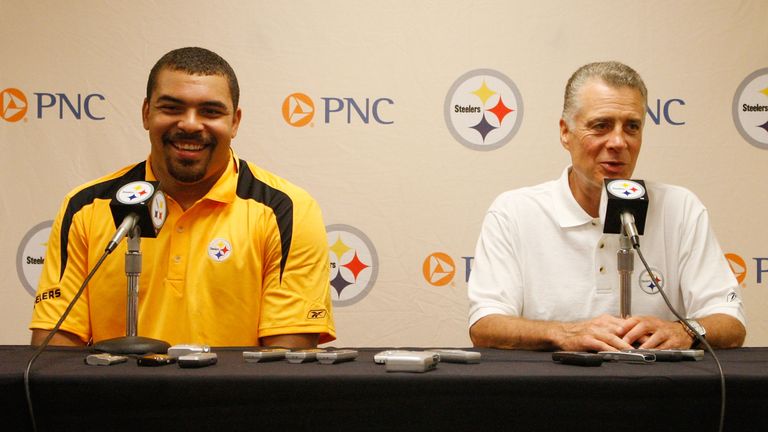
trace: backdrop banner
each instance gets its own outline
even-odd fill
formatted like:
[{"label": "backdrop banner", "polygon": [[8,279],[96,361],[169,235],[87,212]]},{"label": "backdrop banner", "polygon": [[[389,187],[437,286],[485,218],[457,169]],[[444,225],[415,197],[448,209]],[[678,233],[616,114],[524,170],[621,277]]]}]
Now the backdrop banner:
[{"label": "backdrop banner", "polygon": [[0,344],[25,344],[50,227],[64,195],[75,186],[147,157],[150,143],[140,120],[149,69],[166,51],[183,46],[202,46],[217,52],[231,63],[240,81],[243,118],[233,147],[237,154],[307,189],[320,203],[327,228],[337,332],[336,346],[469,346],[466,290],[481,222],[494,197],[504,191],[557,178],[570,160],[558,139],[565,81],[579,66],[592,61],[617,60],[634,67],[643,77],[649,89],[644,143],[634,177],[689,187],[704,203],[724,252],[742,288],[748,321],[747,346],[768,346],[768,229],[763,219],[768,212],[765,191],[768,155],[768,1],[631,0],[537,1],[232,1],[216,4],[203,0],[73,2],[0,0],[0,145],[2,149],[2,179],[0,250]]}]

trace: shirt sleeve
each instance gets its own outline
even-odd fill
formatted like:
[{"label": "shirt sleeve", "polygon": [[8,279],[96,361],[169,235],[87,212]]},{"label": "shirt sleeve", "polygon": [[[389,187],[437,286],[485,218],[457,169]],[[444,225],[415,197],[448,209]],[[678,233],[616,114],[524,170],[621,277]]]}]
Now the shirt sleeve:
[{"label": "shirt sleeve", "polygon": [[281,262],[283,255],[281,239],[276,229],[269,233],[266,247],[265,282],[259,331],[260,337],[286,334],[307,333],[319,334],[319,343],[329,342],[335,339],[335,334],[330,293],[330,266],[327,237],[319,205],[305,192],[293,195],[291,239],[284,263]]},{"label": "shirt sleeve", "polygon": [[469,317],[469,327],[485,316],[493,314],[499,314],[513,316],[521,316],[523,304],[523,283],[518,256],[515,250],[514,237],[514,224],[509,220],[509,216],[503,212],[496,210],[492,206],[485,216],[476,248],[473,267],[468,284],[468,295],[470,304]]},{"label": "shirt sleeve", "polygon": [[[66,197],[53,224],[47,246],[46,255],[35,299],[30,329],[52,330],[81,286],[88,272],[87,243],[85,239],[82,212],[71,215],[68,211],[69,197]],[[84,342],[88,342],[91,336],[88,304],[86,290],[75,305],[61,326],[61,330],[75,334]]]},{"label": "shirt sleeve", "polygon": [[692,197],[693,204],[697,204],[700,210],[687,213],[692,215],[683,237],[682,253],[680,259],[680,286],[682,298],[687,318],[699,318],[718,313],[726,314],[732,316],[745,325],[746,321],[741,294],[741,289],[729,266],[710,224],[708,212],[698,200]]}]

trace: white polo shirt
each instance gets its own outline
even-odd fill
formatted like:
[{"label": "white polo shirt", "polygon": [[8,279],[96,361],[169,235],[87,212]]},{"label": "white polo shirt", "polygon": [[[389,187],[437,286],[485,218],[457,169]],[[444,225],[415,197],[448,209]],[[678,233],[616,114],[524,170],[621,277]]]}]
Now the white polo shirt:
[{"label": "white polo shirt", "polygon": [[[619,234],[603,234],[603,220],[588,215],[575,200],[568,185],[568,166],[559,179],[534,186],[506,192],[497,197],[486,214],[476,249],[473,269],[468,284],[470,326],[483,317],[494,313],[536,320],[579,321],[605,314],[619,315],[620,295],[616,253],[619,248]],[[689,191],[681,187],[646,182],[650,202],[644,234],[640,239],[641,250],[672,304],[686,318],[699,318],[716,313],[729,314],[745,324],[740,288],[710,227],[706,207]],[[675,320],[635,252],[634,269],[632,276],[632,315],[653,315],[664,319]],[[600,207],[605,208],[605,195]]]}]

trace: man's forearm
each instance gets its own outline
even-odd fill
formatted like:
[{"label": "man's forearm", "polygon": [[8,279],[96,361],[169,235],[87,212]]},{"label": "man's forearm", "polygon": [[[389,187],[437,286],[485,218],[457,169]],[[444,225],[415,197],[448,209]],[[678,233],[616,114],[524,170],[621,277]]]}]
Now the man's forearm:
[{"label": "man's forearm", "polygon": [[729,315],[723,314],[714,314],[697,320],[706,330],[706,341],[714,348],[737,348],[743,345],[746,334],[746,330],[739,320]]},{"label": "man's forearm", "polygon": [[[84,346],[85,344],[77,335],[65,331],[59,330],[52,338],[48,345],[55,346]],[[50,332],[49,330],[34,329],[32,330],[31,345],[36,346],[41,345]]]},{"label": "man's forearm", "polygon": [[481,347],[511,349],[538,350],[550,350],[558,348],[553,336],[556,332],[556,328],[563,323],[540,321],[533,321],[522,318],[500,315],[489,315],[476,322],[470,329],[470,336],[475,347]]}]

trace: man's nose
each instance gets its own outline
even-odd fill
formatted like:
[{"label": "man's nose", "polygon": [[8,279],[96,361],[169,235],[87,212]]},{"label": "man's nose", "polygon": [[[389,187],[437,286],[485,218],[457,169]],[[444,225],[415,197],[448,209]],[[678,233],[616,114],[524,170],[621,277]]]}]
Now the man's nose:
[{"label": "man's nose", "polygon": [[184,131],[189,133],[201,131],[203,127],[200,117],[196,111],[197,110],[189,109],[182,116],[178,123],[178,128]]},{"label": "man's nose", "polygon": [[628,146],[627,138],[623,128],[618,124],[610,134],[608,138],[607,147],[619,150]]}]

